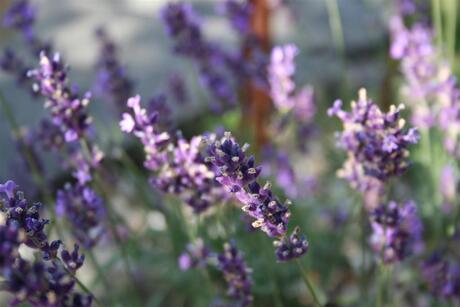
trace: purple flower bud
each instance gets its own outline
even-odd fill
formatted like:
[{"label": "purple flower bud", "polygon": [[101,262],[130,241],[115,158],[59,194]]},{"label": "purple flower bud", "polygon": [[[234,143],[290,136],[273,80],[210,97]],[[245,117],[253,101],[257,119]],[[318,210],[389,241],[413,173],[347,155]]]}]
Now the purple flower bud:
[{"label": "purple flower bud", "polygon": [[307,253],[309,245],[303,234],[300,233],[300,228],[296,227],[289,237],[284,237],[279,241],[273,241],[276,248],[276,256],[279,261],[289,261],[296,258],[300,257],[306,253]]},{"label": "purple flower bud", "polygon": [[394,202],[390,202],[387,206],[382,205],[375,209],[371,216],[371,221],[373,232],[371,239],[371,243],[375,252],[381,255],[382,259],[385,263],[390,263],[404,260],[408,256],[418,253],[422,247],[422,224],[417,214],[415,203],[410,201],[401,206]]}]

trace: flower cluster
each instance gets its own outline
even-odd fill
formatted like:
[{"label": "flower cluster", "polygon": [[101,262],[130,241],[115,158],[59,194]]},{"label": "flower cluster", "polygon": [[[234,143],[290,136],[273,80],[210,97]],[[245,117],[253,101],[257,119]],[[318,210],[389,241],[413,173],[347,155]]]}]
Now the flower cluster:
[{"label": "flower cluster", "polygon": [[207,160],[214,166],[214,170],[216,174],[216,180],[226,188],[229,192],[234,194],[243,205],[242,210],[256,220],[251,224],[255,227],[259,227],[270,237],[276,237],[281,238],[286,235],[290,214],[289,208],[290,200],[283,203],[278,200],[273,194],[269,183],[262,186],[256,181],[262,169],[255,165],[254,157],[246,155],[247,145],[242,147],[232,138],[230,133],[227,132],[221,140],[217,140],[210,137],[208,141],[207,154]]},{"label": "flower cluster", "polygon": [[191,243],[187,245],[186,251],[181,254],[178,260],[179,268],[184,271],[185,271],[191,268],[195,268],[199,267],[201,268],[205,267],[208,263],[209,258],[212,254],[208,247],[204,245],[203,240],[199,239],[195,242]]},{"label": "flower cluster", "polygon": [[276,248],[276,256],[279,261],[288,261],[300,257],[305,254],[308,250],[309,245],[303,234],[300,233],[300,230],[297,226],[289,237],[284,237],[279,241],[275,241],[274,244]]},{"label": "flower cluster", "polygon": [[369,185],[362,183],[369,179],[365,177],[372,177],[384,182],[391,177],[400,175],[409,167],[408,156],[408,146],[418,142],[419,136],[415,128],[408,129],[407,133],[404,129],[405,122],[400,115],[403,106],[396,107],[392,105],[388,113],[383,113],[374,102],[367,98],[365,89],[360,89],[359,94],[359,100],[351,103],[351,112],[342,111],[342,102],[338,99],[328,111],[329,116],[335,115],[343,122],[344,130],[338,134],[338,141],[340,146],[348,152],[348,159],[339,175],[348,179],[353,187],[365,187]]},{"label": "flower cluster", "polygon": [[96,64],[97,76],[95,92],[115,105],[118,110],[126,110],[126,100],[132,96],[133,86],[133,81],[129,79],[126,73],[126,70],[119,61],[116,45],[111,38],[103,28],[99,28],[96,32],[96,36],[98,40],[100,48],[100,53],[99,58]]},{"label": "flower cluster", "polygon": [[205,40],[201,28],[190,4],[178,3],[171,3],[161,10],[161,17],[167,32],[175,41],[175,45],[174,49],[177,53],[190,58],[196,62],[200,73],[200,78],[204,87],[208,89],[214,98],[223,103],[232,105],[235,104],[236,98],[232,86],[228,81],[222,71],[216,69],[218,63],[222,61],[222,51],[216,45],[212,44]]},{"label": "flower cluster", "polygon": [[105,216],[105,210],[101,198],[89,187],[78,184],[74,185],[67,183],[62,190],[58,190],[56,198],[56,211],[58,216],[65,216],[72,225],[72,231],[74,236],[79,243],[86,248],[90,248],[96,244],[105,230],[101,226],[101,221],[103,221]]},{"label": "flower cluster", "polygon": [[8,28],[11,28],[20,31],[31,50],[33,54],[38,55],[41,51],[48,52],[52,49],[50,43],[41,41],[41,40],[36,34],[33,28],[34,24],[36,20],[36,7],[32,6],[28,0],[15,0],[5,13],[3,21],[3,25]]},{"label": "flower cluster", "polygon": [[422,246],[422,224],[417,214],[416,204],[410,201],[400,206],[395,202],[391,202],[387,205],[381,205],[372,212],[371,217],[371,223],[373,231],[371,239],[371,244],[375,252],[381,255],[382,259],[385,263],[389,263],[401,261],[420,250]]},{"label": "flower cluster", "polygon": [[268,79],[270,87],[270,94],[276,108],[281,116],[280,128],[286,125],[289,119],[293,119],[295,123],[297,140],[300,149],[306,150],[306,142],[313,131],[313,120],[316,112],[314,92],[312,86],[306,86],[300,90],[296,90],[296,85],[294,79],[295,70],[296,68],[294,60],[298,53],[298,48],[294,45],[277,46],[272,50],[270,63],[268,66]]},{"label": "flower cluster", "polygon": [[218,262],[218,268],[223,274],[228,285],[227,294],[231,297],[239,302],[240,306],[251,306],[253,299],[251,290],[252,286],[251,274],[252,270],[248,268],[243,258],[243,254],[237,249],[234,243],[228,244],[228,243],[224,245],[224,251],[217,256]]},{"label": "flower cluster", "polygon": [[252,271],[247,265],[244,260],[243,253],[238,250],[234,241],[224,244],[224,250],[220,253],[214,253],[205,245],[200,238],[197,241],[187,246],[187,250],[179,256],[178,263],[181,270],[187,270],[191,268],[205,268],[208,266],[217,266],[217,269],[222,272],[228,286],[227,291],[227,295],[236,301],[236,306],[250,306],[253,300],[252,291],[252,281],[251,277]]},{"label": "flower cluster", "polygon": [[62,62],[60,56],[56,53],[53,58],[49,58],[45,53],[40,53],[40,66],[36,69],[29,72],[29,76],[33,77],[36,82],[34,86],[36,91],[46,98],[45,107],[49,109],[51,113],[53,124],[59,126],[67,142],[72,142],[76,141],[84,136],[91,122],[91,117],[86,113],[86,108],[90,101],[90,94],[88,93],[81,97],[69,86],[69,81],[67,77],[67,68]]},{"label": "flower cluster", "polygon": [[458,138],[460,134],[460,89],[448,62],[440,57],[434,45],[432,30],[423,23],[415,22],[410,28],[406,27],[402,16],[394,16],[390,23],[392,42],[390,53],[393,58],[401,61],[401,69],[405,82],[403,93],[412,108],[413,114],[412,120],[416,126],[425,129],[436,126],[445,132],[444,140],[446,149],[455,156],[459,155]]},{"label": "flower cluster", "polygon": [[[84,258],[76,244],[72,253],[65,249],[61,250],[60,258],[57,253],[62,242],[58,241],[49,242],[44,230],[47,220],[41,218],[39,212],[40,204],[29,205],[22,192],[16,192],[17,185],[12,181],[8,181],[0,186],[0,195],[6,195],[0,199],[0,210],[5,213],[6,225],[0,225],[0,236],[1,240],[0,247],[2,254],[0,258],[0,273],[3,279],[3,289],[14,295],[13,299],[10,303],[11,307],[26,301],[34,306],[79,306],[90,307],[92,302],[92,295],[84,295],[75,291],[74,287],[76,283],[73,275],[83,264]],[[29,261],[22,258],[19,252],[19,247],[23,244],[42,252],[41,257],[33,261]]]},{"label": "flower cluster", "polygon": [[453,299],[460,300],[460,267],[458,264],[454,264],[446,260],[439,252],[434,252],[428,259],[423,262],[421,270],[422,270],[422,274],[431,292],[438,297],[449,299],[449,298]]},{"label": "flower cluster", "polygon": [[181,199],[193,209],[195,213],[201,213],[210,206],[225,198],[225,193],[220,187],[214,179],[214,174],[205,163],[200,151],[201,137],[195,137],[189,142],[180,137],[175,144],[167,132],[161,132],[157,125],[160,114],[156,112],[149,113],[140,106],[140,97],[136,96],[128,100],[128,107],[133,110],[133,114],[124,113],[123,118],[120,124],[122,131],[133,134],[140,139],[144,146],[144,150],[146,155],[145,167],[156,173],[150,180],[153,185],[164,192],[179,196]]},{"label": "flower cluster", "polygon": [[173,73],[169,76],[168,81],[168,91],[170,95],[177,104],[182,105],[190,101],[190,98],[183,77],[177,73]]}]

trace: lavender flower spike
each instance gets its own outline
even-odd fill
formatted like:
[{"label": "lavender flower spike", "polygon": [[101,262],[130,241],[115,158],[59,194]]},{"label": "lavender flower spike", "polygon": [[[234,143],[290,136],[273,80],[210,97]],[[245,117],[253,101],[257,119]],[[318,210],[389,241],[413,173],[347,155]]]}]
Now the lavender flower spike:
[{"label": "lavender flower spike", "polygon": [[373,234],[371,238],[371,243],[376,253],[381,254],[382,260],[386,263],[390,263],[404,260],[407,257],[420,251],[423,245],[421,240],[422,230],[422,224],[417,214],[415,203],[410,201],[401,206],[394,202],[390,202],[388,206],[382,205],[375,209],[371,216],[372,220],[372,224]]},{"label": "lavender flower spike", "polygon": [[53,58],[49,58],[43,51],[40,55],[40,65],[36,70],[29,71],[28,75],[34,78],[35,82],[34,86],[34,90],[46,98],[45,107],[50,110],[52,119],[55,125],[60,126],[67,142],[74,142],[84,136],[92,120],[90,116],[86,113],[86,108],[90,101],[90,96],[89,92],[80,98],[71,88],[67,76],[67,68],[62,62],[59,54],[57,52]]},{"label": "lavender flower spike", "polygon": [[[340,147],[347,151],[348,155],[348,159],[343,169],[339,171],[339,175],[346,178],[353,178],[352,185],[357,186],[362,186],[353,180],[361,181],[366,180],[365,177],[371,177],[381,181],[385,181],[391,177],[401,175],[409,166],[409,162],[407,158],[409,154],[408,149],[409,145],[417,143],[419,139],[418,131],[414,128],[410,128],[407,132],[404,128],[406,122],[401,117],[401,111],[405,107],[401,105],[397,107],[391,106],[389,112],[383,113],[373,101],[367,98],[365,89],[359,90],[359,97],[358,101],[352,101],[350,113],[342,110],[342,102],[339,100],[335,102],[333,107],[328,110],[328,116],[336,115],[343,123],[344,130],[338,134],[338,142]],[[362,178],[357,178],[349,172],[353,170],[354,174],[358,174]]]},{"label": "lavender flower spike", "polygon": [[238,251],[234,243],[228,244],[228,243],[224,245],[224,251],[218,255],[218,268],[221,270],[228,285],[228,289],[227,292],[229,296],[237,300],[240,306],[251,306],[253,299],[251,291],[252,283],[251,277],[252,271],[246,264],[243,258],[243,254]]}]

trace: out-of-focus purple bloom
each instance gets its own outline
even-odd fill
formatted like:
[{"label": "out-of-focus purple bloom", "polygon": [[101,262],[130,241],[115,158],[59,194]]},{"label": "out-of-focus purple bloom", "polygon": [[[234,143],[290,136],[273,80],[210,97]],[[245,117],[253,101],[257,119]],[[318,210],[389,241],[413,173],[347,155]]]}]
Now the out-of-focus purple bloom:
[{"label": "out-of-focus purple bloom", "polygon": [[273,242],[276,248],[275,253],[278,261],[289,261],[296,258],[300,257],[306,253],[307,253],[309,245],[308,241],[305,239],[304,235],[300,233],[300,228],[296,227],[289,237],[285,236],[281,240]]},{"label": "out-of-focus purple bloom", "polygon": [[24,63],[22,59],[18,57],[18,56],[11,48],[6,48],[3,53],[0,57],[0,68],[5,72],[16,77],[16,81],[19,86],[29,89],[33,93],[34,93],[31,89],[30,85],[30,81],[27,76],[27,73],[29,69]]},{"label": "out-of-focus purple bloom", "polygon": [[104,231],[102,227],[102,224],[105,218],[105,210],[103,204],[103,200],[89,187],[78,184],[74,185],[66,184],[63,190],[58,190],[56,198],[56,211],[58,216],[65,216],[72,226],[71,231],[79,243],[86,248],[91,248],[97,243]]},{"label": "out-of-focus purple bloom", "polygon": [[70,154],[67,162],[72,170],[72,175],[78,180],[79,184],[84,185],[91,181],[93,179],[93,175],[94,170],[98,169],[104,157],[104,153],[95,145],[88,149],[89,151],[86,155],[84,152],[85,150],[80,146],[73,150]]},{"label": "out-of-focus purple bloom", "polygon": [[409,156],[408,146],[418,142],[419,137],[416,129],[412,128],[407,131],[404,130],[405,121],[399,116],[403,106],[391,106],[389,112],[383,113],[374,102],[367,98],[365,89],[361,89],[359,93],[359,100],[351,103],[352,110],[348,112],[341,109],[342,103],[339,99],[328,111],[329,116],[337,116],[343,123],[344,130],[338,134],[338,143],[348,154],[348,158],[343,167],[339,172],[339,176],[349,180],[352,186],[362,191],[373,184],[365,177],[372,177],[384,182],[391,177],[401,175],[409,167],[408,154]]},{"label": "out-of-focus purple bloom", "polygon": [[442,169],[439,187],[442,195],[447,202],[452,204],[455,202],[457,191],[458,186],[460,182],[458,176],[456,175],[455,170],[452,165],[447,165]]},{"label": "out-of-focus purple bloom", "polygon": [[214,179],[215,175],[205,162],[200,150],[200,146],[202,142],[202,137],[195,137],[189,142],[180,137],[175,144],[167,132],[161,132],[157,124],[160,114],[157,109],[151,113],[148,112],[140,106],[140,96],[128,99],[128,107],[133,109],[134,116],[124,112],[120,126],[123,131],[132,133],[140,139],[144,145],[144,149],[146,156],[145,167],[150,170],[155,172],[150,181],[157,188],[164,192],[173,194],[179,197],[197,213],[201,213],[213,204],[219,203],[226,198],[226,193]]},{"label": "out-of-focus purple bloom", "polygon": [[224,245],[224,251],[217,256],[218,260],[218,268],[223,274],[228,286],[227,294],[238,302],[239,306],[250,306],[253,300],[252,291],[252,278],[251,280],[252,271],[246,264],[243,258],[243,254],[237,249],[234,243]]},{"label": "out-of-focus purple bloom", "polygon": [[100,52],[98,60],[96,64],[97,76],[95,87],[95,93],[110,101],[117,109],[121,111],[126,109],[126,100],[133,95],[133,82],[127,75],[125,67],[123,67],[119,61],[116,44],[103,28],[99,28],[96,32],[96,36],[99,42]]},{"label": "out-of-focus purple bloom", "polygon": [[412,121],[418,128],[427,129],[436,126],[443,130],[445,147],[453,156],[459,156],[458,140],[460,133],[460,91],[455,77],[447,61],[439,56],[433,41],[433,31],[423,23],[414,23],[409,29],[404,25],[404,21],[401,16],[394,16],[390,22],[390,29],[392,40],[390,53],[393,58],[401,61],[401,68],[405,81],[403,92],[413,111]]},{"label": "out-of-focus purple bloom", "polygon": [[36,69],[29,72],[29,76],[33,77],[35,81],[35,90],[41,94],[46,100],[45,107],[50,110],[53,123],[60,127],[65,137],[66,142],[72,142],[76,141],[84,136],[91,122],[91,117],[86,113],[86,108],[90,101],[90,94],[88,93],[81,98],[70,88],[67,76],[67,69],[61,60],[59,54],[55,54],[53,58],[50,58],[43,53],[40,54],[40,66]]},{"label": "out-of-focus purple bloom", "polygon": [[171,115],[172,111],[169,105],[168,105],[166,96],[162,94],[157,95],[153,96],[148,100],[147,107],[147,113],[152,114],[156,113],[161,114],[161,117],[158,117],[158,122],[163,125],[168,126],[169,126],[171,119]]},{"label": "out-of-focus purple bloom", "polygon": [[306,86],[299,91],[296,91],[296,85],[294,81],[295,67],[294,59],[298,52],[296,45],[286,45],[273,48],[271,55],[271,61],[268,67],[268,78],[270,86],[270,94],[276,107],[283,117],[289,115],[288,118],[293,117],[296,127],[297,138],[301,149],[306,149],[306,142],[313,131],[313,120],[316,112],[314,92],[312,86]]},{"label": "out-of-focus purple bloom", "polygon": [[395,202],[391,202],[387,205],[381,205],[372,212],[371,217],[371,221],[373,232],[371,239],[371,243],[374,251],[380,255],[385,263],[391,263],[401,261],[410,255],[418,253],[422,247],[422,224],[417,214],[416,206],[414,202],[410,201],[400,206]]},{"label": "out-of-focus purple bloom", "polygon": [[197,267],[201,268],[205,267],[208,263],[209,258],[211,254],[210,250],[206,247],[201,239],[199,239],[194,242],[187,245],[186,251],[179,256],[178,263],[180,269],[184,271]]},{"label": "out-of-focus purple bloom", "polygon": [[424,278],[427,283],[430,290],[435,296],[447,299],[453,299],[460,300],[460,266],[444,259],[439,252],[434,252],[428,259],[423,262],[421,270]]},{"label": "out-of-focus purple bloom", "polygon": [[35,22],[36,16],[36,8],[31,5],[28,0],[15,0],[5,13],[3,20],[3,26],[10,28],[14,28],[24,33],[25,37],[30,37],[32,34],[32,27]]},{"label": "out-of-focus purple bloom", "polygon": [[15,225],[0,225],[0,271],[14,263],[19,254],[18,252],[18,248],[21,243],[23,239],[23,235]]},{"label": "out-of-focus purple bloom", "polygon": [[171,96],[176,103],[180,105],[186,104],[189,100],[190,99],[186,86],[185,82],[182,76],[177,73],[174,73],[169,76],[168,81],[168,91]]},{"label": "out-of-focus purple bloom", "polygon": [[220,4],[217,9],[224,15],[228,18],[233,28],[238,32],[242,34],[248,34],[251,30],[251,16],[253,9],[252,5],[248,1],[244,0],[243,1],[237,0],[225,0],[224,3]]},{"label": "out-of-focus purple bloom", "polygon": [[277,185],[281,187],[288,197],[295,198],[298,196],[298,184],[295,172],[289,159],[288,155],[285,151],[281,150],[276,151],[276,149],[272,146],[266,146],[263,151],[263,177],[271,176],[275,176]]},{"label": "out-of-focus purple bloom", "polygon": [[225,192],[219,184],[215,180],[214,172],[204,163],[204,159],[200,152],[200,146],[203,142],[202,137],[193,137],[189,142],[182,138],[178,138],[177,145],[168,148],[168,157],[166,162],[161,168],[156,176],[152,178],[151,183],[161,190],[178,196],[193,209],[195,213],[201,213],[211,206],[220,202],[225,199]]},{"label": "out-of-focus purple bloom", "polygon": [[296,86],[293,77],[295,73],[295,66],[294,59],[298,52],[296,45],[285,45],[287,46],[275,47],[272,51],[270,64],[268,68],[268,72],[270,87],[270,92],[275,105],[278,109],[284,112],[291,110],[295,106],[295,101],[292,97]]},{"label": "out-of-focus purple bloom", "polygon": [[120,127],[122,131],[133,134],[140,139],[144,146],[144,151],[146,154],[146,159],[144,163],[145,167],[150,170],[155,171],[159,169],[165,161],[166,157],[164,153],[164,149],[171,139],[168,133],[159,131],[157,126],[159,114],[157,112],[153,113],[148,113],[140,104],[140,97],[138,94],[137,96],[130,98],[127,103],[128,108],[132,109],[133,115],[127,113],[123,113],[123,118],[120,122]]},{"label": "out-of-focus purple bloom", "polygon": [[36,134],[37,139],[40,140],[41,146],[42,144],[43,149],[50,151],[57,152],[62,149],[65,143],[65,139],[61,129],[55,124],[51,121],[46,118],[41,120]]}]

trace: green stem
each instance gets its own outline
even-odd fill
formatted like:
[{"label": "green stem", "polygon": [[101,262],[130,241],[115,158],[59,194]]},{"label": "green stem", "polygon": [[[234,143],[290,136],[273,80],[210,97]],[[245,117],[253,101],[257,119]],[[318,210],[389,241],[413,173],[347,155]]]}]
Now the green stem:
[{"label": "green stem", "polygon": [[317,295],[313,285],[309,279],[307,273],[299,259],[296,259],[296,262],[301,272],[302,277],[313,299],[316,306],[321,307],[323,306],[320,301]]},{"label": "green stem", "polygon": [[[99,192],[105,201],[103,202],[107,211],[108,223],[116,244],[121,254],[123,261],[125,272],[130,278],[132,280],[133,284],[137,291],[139,290],[137,286],[137,281],[135,277],[132,272],[130,264],[129,257],[127,253],[124,245],[115,225],[118,223],[116,219],[116,214],[108,203],[109,199],[102,181],[98,174],[96,172],[94,175],[94,182]],[[91,153],[87,141],[81,138],[80,143],[83,152],[88,162],[91,162]],[[138,298],[141,298],[140,293],[138,293]]]},{"label": "green stem", "polygon": [[[43,181],[44,175],[40,171],[38,166],[33,158],[29,145],[24,142],[23,138],[20,132],[20,128],[9,103],[7,101],[1,90],[0,91],[0,104],[10,127],[12,131],[14,137],[17,141],[22,143],[24,150],[24,157],[31,171],[33,180],[38,187],[48,205],[51,206],[55,203]],[[49,230],[50,233],[52,228],[51,226],[55,225],[57,233],[59,238],[63,239],[63,233],[61,228],[57,220],[56,214],[54,208],[50,208],[49,213],[50,211],[51,218]]]},{"label": "green stem", "polygon": [[442,46],[443,38],[442,14],[441,7],[441,0],[432,0],[432,12],[435,28],[436,36],[436,40],[437,44],[441,51],[442,50],[443,50]]}]

